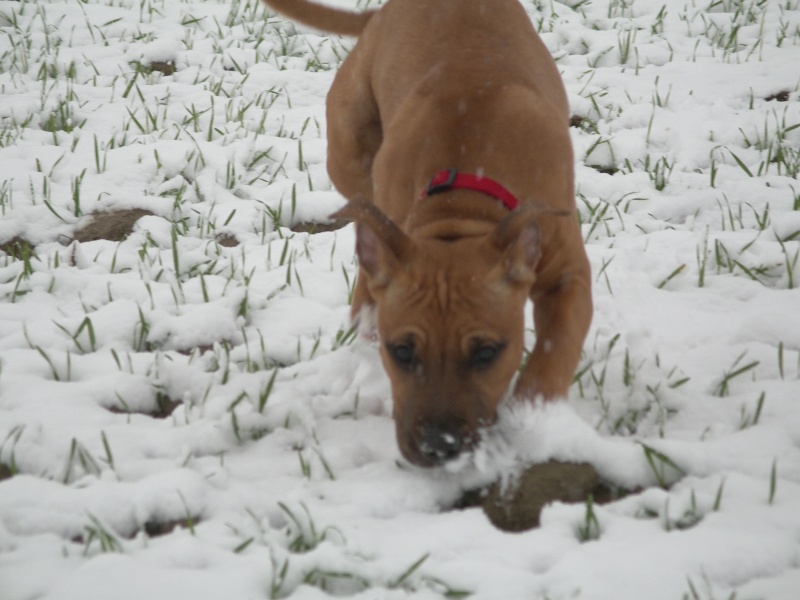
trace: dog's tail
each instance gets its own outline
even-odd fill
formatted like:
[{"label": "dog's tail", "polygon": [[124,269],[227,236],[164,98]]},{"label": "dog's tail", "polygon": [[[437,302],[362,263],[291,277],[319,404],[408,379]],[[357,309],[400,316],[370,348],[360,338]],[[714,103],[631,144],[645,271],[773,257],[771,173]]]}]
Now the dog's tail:
[{"label": "dog's tail", "polygon": [[319,30],[349,36],[358,36],[377,10],[371,10],[360,12],[353,12],[322,5],[306,0],[262,0],[272,9],[292,19]]}]

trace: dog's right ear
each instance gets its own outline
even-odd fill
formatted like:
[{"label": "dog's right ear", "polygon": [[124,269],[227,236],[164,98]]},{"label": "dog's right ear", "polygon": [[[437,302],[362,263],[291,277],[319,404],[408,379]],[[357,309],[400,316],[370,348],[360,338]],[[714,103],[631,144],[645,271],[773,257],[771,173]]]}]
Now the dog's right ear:
[{"label": "dog's right ear", "polygon": [[498,251],[502,253],[501,268],[507,281],[528,286],[532,285],[536,279],[536,267],[541,257],[541,232],[537,222],[539,211],[528,209],[521,209],[510,213],[502,219],[490,237],[489,242]]},{"label": "dog's right ear", "polygon": [[352,201],[330,216],[334,218],[356,221],[356,251],[360,266],[370,278],[371,286],[378,287],[387,285],[398,266],[407,262],[414,248],[413,242],[399,227],[372,203],[363,201]]}]

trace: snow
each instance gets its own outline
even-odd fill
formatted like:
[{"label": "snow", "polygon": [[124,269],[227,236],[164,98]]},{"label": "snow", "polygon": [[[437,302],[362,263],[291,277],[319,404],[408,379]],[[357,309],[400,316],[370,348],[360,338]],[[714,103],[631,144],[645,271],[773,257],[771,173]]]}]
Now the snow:
[{"label": "snow", "polygon": [[[575,149],[579,214],[594,275],[595,318],[569,399],[551,406],[506,405],[476,452],[440,469],[422,470],[403,463],[395,443],[389,387],[373,342],[348,334],[348,298],[356,273],[353,227],[308,235],[288,228],[301,222],[322,221],[345,201],[333,190],[325,172],[325,93],[352,41],[318,33],[270,14],[255,0],[94,0],[39,3],[0,0],[0,245],[19,237],[35,247],[30,255],[0,250],[0,472],[10,475],[0,481],[0,600],[289,598],[438,598],[461,591],[481,599],[795,599],[800,588],[800,159],[800,3],[792,0],[522,2],[564,75],[573,114],[585,119],[571,130]],[[514,477],[526,465],[551,459],[591,462],[606,481],[633,493],[592,510],[597,523],[586,531],[588,505],[554,503],[544,509],[540,528],[514,535],[494,529],[480,508],[453,509],[465,490]],[[73,241],[90,214],[132,208],[149,209],[125,241]],[[147,72],[151,61],[174,61],[175,74]],[[222,235],[238,240],[236,247],[221,246]]]}]

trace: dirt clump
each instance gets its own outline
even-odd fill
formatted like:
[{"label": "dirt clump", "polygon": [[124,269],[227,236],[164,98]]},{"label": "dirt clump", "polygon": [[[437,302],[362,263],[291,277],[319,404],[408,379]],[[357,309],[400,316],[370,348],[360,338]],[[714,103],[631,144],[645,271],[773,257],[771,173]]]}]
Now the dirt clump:
[{"label": "dirt clump", "polygon": [[225,247],[237,247],[240,243],[239,241],[234,235],[226,233],[221,234],[217,235],[216,240],[219,245]]},{"label": "dirt clump", "polygon": [[0,244],[0,251],[17,260],[23,260],[33,255],[34,253],[34,246],[24,239],[18,236]]},{"label": "dirt clump", "polygon": [[790,92],[786,90],[778,92],[765,98],[766,101],[770,101],[787,102],[790,97]]},{"label": "dirt clump", "polygon": [[195,518],[189,519],[188,518],[171,521],[166,521],[162,522],[158,521],[147,521],[144,525],[143,529],[149,538],[163,536],[171,533],[177,528],[193,530],[194,527],[200,520]]},{"label": "dirt clump", "polygon": [[584,122],[585,118],[582,116],[576,114],[571,116],[569,120],[569,126],[579,128],[584,126]]},{"label": "dirt clump", "polygon": [[153,61],[147,66],[150,72],[156,71],[161,73],[165,75],[173,75],[176,71],[176,67],[174,61],[170,60],[168,61]]}]

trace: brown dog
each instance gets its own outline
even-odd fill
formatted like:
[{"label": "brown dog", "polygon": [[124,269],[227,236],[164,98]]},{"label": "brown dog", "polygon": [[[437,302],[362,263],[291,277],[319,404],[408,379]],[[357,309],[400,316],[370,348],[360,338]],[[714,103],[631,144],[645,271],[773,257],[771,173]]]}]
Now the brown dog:
[{"label": "brown dog", "polygon": [[479,427],[491,423],[523,359],[524,305],[533,299],[536,345],[516,384],[516,397],[553,399],[567,394],[592,316],[590,271],[575,213],[573,170],[566,95],[557,68],[517,0],[389,0],[380,10],[354,13],[316,5],[306,0],[265,0],[270,7],[312,27],[360,38],[340,68],[327,97],[328,170],[335,187],[351,202],[335,216],[356,220],[360,269],[352,309],[354,319],[367,307],[375,306],[382,359],[391,381],[399,447],[408,461],[425,467],[449,461],[477,440]]}]

